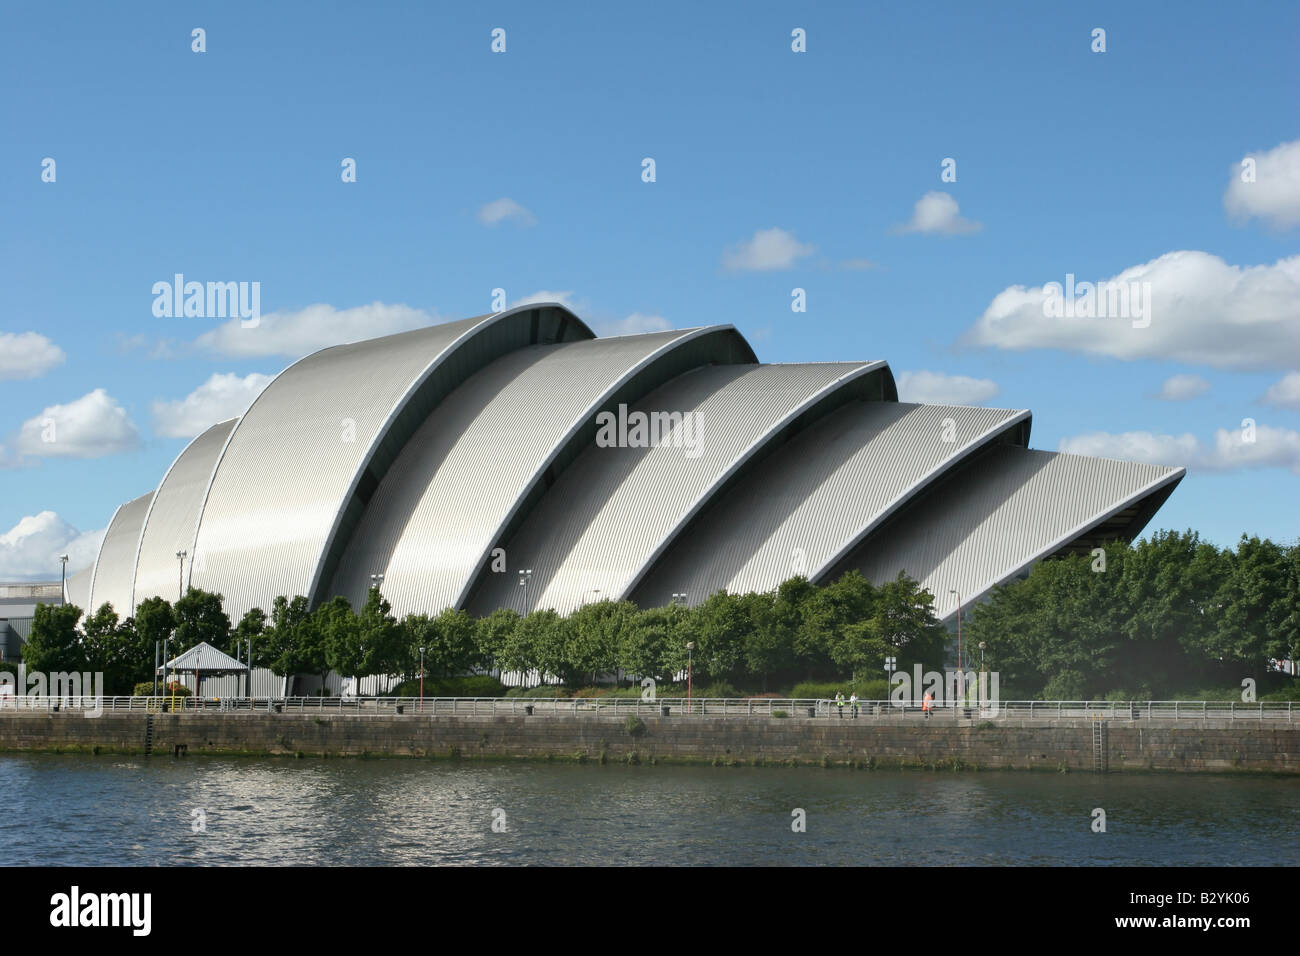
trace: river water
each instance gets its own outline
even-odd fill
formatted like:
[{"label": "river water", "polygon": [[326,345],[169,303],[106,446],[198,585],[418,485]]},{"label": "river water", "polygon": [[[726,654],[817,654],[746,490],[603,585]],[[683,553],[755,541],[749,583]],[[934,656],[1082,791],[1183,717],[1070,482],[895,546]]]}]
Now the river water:
[{"label": "river water", "polygon": [[[1197,775],[1094,775],[1015,772],[941,773],[772,768],[726,768],[395,760],[1,755],[0,765],[0,861],[6,865],[353,864],[953,865],[1300,865],[1300,779]],[[1105,812],[1105,832],[1094,832],[1095,809]]]}]

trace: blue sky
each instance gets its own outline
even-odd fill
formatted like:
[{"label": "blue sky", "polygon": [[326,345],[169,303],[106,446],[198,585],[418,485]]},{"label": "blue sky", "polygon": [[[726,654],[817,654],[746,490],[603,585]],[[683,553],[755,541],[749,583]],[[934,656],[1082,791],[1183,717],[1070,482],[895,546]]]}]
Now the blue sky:
[{"label": "blue sky", "polygon": [[[197,428],[240,412],[267,378],[315,347],[489,311],[494,287],[514,300],[559,295],[602,333],[733,322],[765,361],[890,360],[907,399],[1032,408],[1034,446],[1187,465],[1190,473],[1149,527],[1194,528],[1224,546],[1244,532],[1295,541],[1300,477],[1300,7],[1274,3],[1092,4],[1073,12],[1050,5],[658,4],[599,8],[576,4],[131,4],[4,5],[0,27],[0,285],[0,578],[49,577],[48,557],[67,547],[88,556],[117,504],[151,489]],[[191,280],[260,282],[262,328],[241,338],[219,318],[156,318],[152,285],[178,273]],[[1037,290],[1072,273],[1079,282],[1124,278],[1152,284],[1149,328],[1122,317],[1053,319],[1034,311]],[[806,290],[807,313],[791,312],[791,289]],[[342,182],[342,160],[356,159],[356,183]],[[506,30],[505,53],[491,51],[493,28]],[[793,29],[806,30],[806,53],[792,51]],[[44,421],[57,422],[59,440],[40,441]],[[941,180],[943,159],[956,160],[956,181]],[[205,30],[206,52],[193,52],[192,29]],[[655,159],[655,182],[642,181],[643,158]],[[1256,161],[1254,182],[1240,182],[1246,157]],[[1105,52],[1093,52],[1093,29],[1105,29]],[[42,181],[44,159],[54,159],[54,182]]]}]

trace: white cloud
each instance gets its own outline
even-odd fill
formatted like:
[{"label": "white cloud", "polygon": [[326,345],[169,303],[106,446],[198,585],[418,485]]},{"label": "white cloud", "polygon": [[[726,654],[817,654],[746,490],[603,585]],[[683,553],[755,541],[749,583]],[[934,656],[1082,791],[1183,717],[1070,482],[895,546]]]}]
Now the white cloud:
[{"label": "white cloud", "polygon": [[900,233],[917,233],[950,236],[973,233],[983,229],[983,224],[966,219],[960,215],[958,202],[949,194],[941,191],[929,191],[915,203],[912,218],[907,224],[897,226],[894,231]]},{"label": "white cloud", "polygon": [[991,380],[921,370],[898,372],[896,378],[900,400],[909,403],[967,405],[978,405],[990,400],[1000,392],[999,386]]},{"label": "white cloud", "polygon": [[586,302],[577,298],[572,290],[540,290],[511,302],[511,308],[533,303],[552,302],[560,304],[588,322],[594,333],[599,336],[617,336],[669,330],[673,327],[668,320],[659,315],[636,312],[620,319],[585,319],[584,313],[589,311]]},{"label": "white cloud", "polygon": [[251,403],[272,380],[273,376],[256,373],[241,377],[233,373],[211,375],[208,380],[182,399],[170,401],[155,401],[152,407],[155,423],[154,434],[164,437],[192,438],[212,425],[242,415]]},{"label": "white cloud", "polygon": [[615,336],[664,331],[671,329],[672,325],[663,317],[656,315],[649,315],[641,313],[634,313],[620,320],[598,321],[593,324],[593,329],[599,336]]},{"label": "white cloud", "polygon": [[1264,395],[1258,400],[1264,404],[1287,408],[1300,408],[1300,372],[1290,372],[1277,382],[1269,386]]},{"label": "white cloud", "polygon": [[562,291],[540,290],[531,294],[510,302],[512,308],[528,304],[548,302],[558,303],[578,315],[578,309],[573,291]]},{"label": "white cloud", "polygon": [[1276,229],[1287,229],[1300,224],[1300,140],[1281,144],[1271,150],[1246,156],[1255,160],[1255,182],[1242,182],[1242,176],[1245,171],[1239,162],[1231,168],[1229,184],[1223,196],[1224,209],[1232,219],[1243,222],[1251,218],[1260,218]]},{"label": "white cloud", "polygon": [[1205,394],[1211,389],[1211,383],[1202,377],[1194,374],[1179,374],[1166,379],[1155,397],[1162,400],[1171,401],[1186,401]]},{"label": "white cloud", "polygon": [[768,271],[789,269],[801,258],[811,255],[815,249],[812,245],[799,243],[793,235],[782,229],[774,228],[756,231],[751,239],[739,243],[724,252],[723,265],[728,271]]},{"label": "white cloud", "polygon": [[67,572],[69,576],[90,566],[94,561],[106,529],[81,533],[54,512],[47,510],[33,516],[24,517],[9,531],[0,535],[0,578],[13,581],[58,580],[61,572],[59,556],[66,553],[69,557]]},{"label": "white cloud", "polygon": [[533,226],[536,222],[536,218],[528,209],[511,199],[503,197],[488,203],[481,207],[478,212],[478,217],[480,221],[489,226],[493,226],[505,221],[512,221],[524,226]]},{"label": "white cloud", "polygon": [[873,271],[881,268],[880,264],[865,258],[851,258],[840,263],[839,267],[844,270],[851,271]]},{"label": "white cloud", "polygon": [[1253,440],[1248,442],[1245,429],[1217,429],[1212,444],[1206,444],[1190,433],[1177,436],[1147,432],[1130,432],[1118,434],[1099,432],[1064,438],[1058,443],[1058,450],[1070,453],[1166,465],[1184,465],[1191,469],[1222,472],[1257,468],[1282,467],[1300,475],[1300,431],[1257,424],[1254,429]]},{"label": "white cloud", "polygon": [[235,318],[200,336],[196,341],[200,347],[228,356],[247,357],[282,355],[297,358],[320,349],[420,328],[442,321],[438,316],[407,306],[375,302],[368,305],[339,310],[326,304],[316,304],[297,311],[275,312],[262,315],[257,326],[244,329],[241,318]]},{"label": "white cloud", "polygon": [[139,433],[124,409],[104,389],[99,388],[68,404],[50,406],[21,425],[15,445],[19,454],[41,457],[95,458],[135,449],[139,444]]},{"label": "white cloud", "polygon": [[1013,350],[1052,348],[1123,359],[1162,359],[1229,368],[1297,367],[1300,357],[1300,254],[1271,265],[1234,266],[1207,252],[1175,250],[1104,281],[1118,283],[1150,283],[1143,327],[1135,327],[1136,318],[1051,318],[1044,316],[1044,303],[1048,296],[1043,287],[1012,286],[999,293],[963,339],[969,343]]},{"label": "white cloud", "polygon": [[18,333],[0,333],[0,381],[36,378],[65,361],[67,355],[47,337],[34,332]]}]

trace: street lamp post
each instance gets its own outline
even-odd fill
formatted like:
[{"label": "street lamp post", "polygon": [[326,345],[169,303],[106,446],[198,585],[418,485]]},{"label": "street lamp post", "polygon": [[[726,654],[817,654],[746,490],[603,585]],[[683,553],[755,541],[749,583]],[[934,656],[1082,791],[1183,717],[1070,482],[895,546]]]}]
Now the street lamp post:
[{"label": "street lamp post", "polygon": [[178,601],[183,598],[183,568],[186,556],[188,551],[180,550],[175,553],[178,560]]},{"label": "street lamp post", "polygon": [[59,556],[61,563],[62,572],[61,577],[62,581],[61,596],[61,605],[66,605],[66,567],[69,557],[66,553]]},{"label": "street lamp post", "polygon": [[986,648],[986,641],[980,641],[978,647],[980,654],[980,664],[979,695],[980,708],[982,712],[985,707],[985,702],[983,697],[985,684],[984,677],[984,652]]},{"label": "street lamp post", "polygon": [[384,579],[384,573],[372,573],[370,576],[372,589],[379,589],[381,586]]},{"label": "street lamp post", "polygon": [[419,649],[420,657],[420,699],[418,709],[421,713],[423,708],[424,688],[424,657],[426,648],[422,645]]},{"label": "street lamp post", "polygon": [[523,590],[523,614],[527,616],[528,610],[528,583],[534,569],[521,569],[519,573],[521,575],[519,583]]},{"label": "street lamp post", "polygon": [[691,713],[692,681],[692,669],[693,651],[695,647],[695,642],[687,642],[688,658],[688,685],[687,712]]},{"label": "street lamp post", "polygon": [[949,589],[949,593],[956,595],[958,607],[957,614],[958,661],[958,670],[961,671],[963,666],[962,645],[961,627],[962,619],[961,596],[959,592],[953,589]]}]

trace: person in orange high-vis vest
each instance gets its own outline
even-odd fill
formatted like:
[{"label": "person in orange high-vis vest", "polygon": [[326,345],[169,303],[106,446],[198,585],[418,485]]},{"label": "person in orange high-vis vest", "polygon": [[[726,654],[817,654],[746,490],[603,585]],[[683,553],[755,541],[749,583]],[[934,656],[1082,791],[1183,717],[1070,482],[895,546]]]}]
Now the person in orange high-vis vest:
[{"label": "person in orange high-vis vest", "polygon": [[932,693],[926,692],[923,698],[922,705],[923,712],[925,713],[926,718],[930,718],[934,699]]}]

